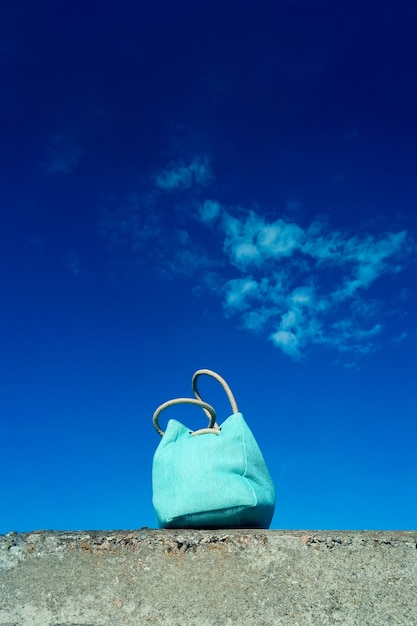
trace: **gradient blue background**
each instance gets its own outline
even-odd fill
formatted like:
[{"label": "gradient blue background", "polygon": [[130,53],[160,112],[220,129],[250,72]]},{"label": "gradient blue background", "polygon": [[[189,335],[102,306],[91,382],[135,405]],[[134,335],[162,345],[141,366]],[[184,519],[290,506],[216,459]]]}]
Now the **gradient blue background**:
[{"label": "gradient blue background", "polygon": [[[200,367],[214,368],[227,379],[265,457],[278,491],[273,528],[416,529],[417,503],[416,421],[417,309],[416,287],[417,107],[415,7],[412,2],[274,0],[147,2],[96,0],[5,1],[0,8],[0,203],[1,210],[0,391],[0,532],[46,529],[122,529],[156,525],[151,502],[151,463],[159,438],[150,421],[157,405],[173,397],[191,394],[191,374]],[[227,401],[213,382],[201,380],[202,395],[217,408],[220,422],[230,413]],[[190,407],[170,413],[195,429],[206,422]]]}]

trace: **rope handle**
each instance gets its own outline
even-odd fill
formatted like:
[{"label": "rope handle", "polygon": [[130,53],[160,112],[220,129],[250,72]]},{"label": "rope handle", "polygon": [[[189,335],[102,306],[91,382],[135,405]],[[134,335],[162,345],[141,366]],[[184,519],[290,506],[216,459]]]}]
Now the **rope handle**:
[{"label": "rope handle", "polygon": [[153,418],[153,424],[158,433],[162,436],[164,435],[164,431],[160,428],[158,419],[161,412],[171,406],[182,404],[192,404],[201,407],[209,418],[209,424],[208,428],[200,429],[191,433],[192,435],[196,435],[208,433],[215,434],[219,434],[220,430],[216,422],[216,413],[213,407],[199,398],[196,399],[192,398],[178,398],[167,401],[159,406],[154,413]]},{"label": "rope handle", "polygon": [[[203,401],[197,387],[197,380],[200,375],[208,375],[212,377],[219,382],[222,386],[229,400],[234,414],[239,412],[237,404],[233,394],[229,386],[225,380],[221,376],[215,372],[209,369],[200,369],[195,372],[192,379],[192,387],[195,395],[198,400]],[[205,411],[207,416],[209,417],[209,413],[203,408]]]},{"label": "rope handle", "polygon": [[234,414],[239,412],[237,404],[233,394],[229,386],[226,382],[220,375],[213,371],[208,369],[200,369],[195,372],[192,378],[192,388],[196,398],[179,398],[167,401],[159,406],[156,410],[153,416],[153,424],[158,433],[163,436],[164,432],[159,425],[158,418],[162,411],[171,406],[182,404],[190,404],[198,406],[202,408],[209,420],[209,426],[190,433],[193,435],[197,435],[209,433],[212,434],[220,434],[220,429],[216,421],[216,413],[214,408],[203,400],[198,390],[197,383],[197,379],[202,375],[209,375],[220,383],[224,390],[230,402]]}]

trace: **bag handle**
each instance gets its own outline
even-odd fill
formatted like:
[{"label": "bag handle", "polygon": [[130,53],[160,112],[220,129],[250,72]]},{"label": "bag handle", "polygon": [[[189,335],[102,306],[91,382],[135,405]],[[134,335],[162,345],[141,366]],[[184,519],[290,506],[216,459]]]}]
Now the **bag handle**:
[{"label": "bag handle", "polygon": [[158,433],[162,436],[164,435],[164,431],[160,428],[158,420],[160,413],[168,407],[181,404],[192,404],[201,407],[209,418],[209,424],[208,428],[199,429],[199,430],[191,432],[192,435],[196,435],[208,433],[215,434],[219,434],[220,430],[216,422],[216,413],[213,407],[199,398],[196,399],[192,398],[176,398],[168,401],[160,405],[156,410],[153,416],[153,424]]},{"label": "bag handle", "polygon": [[[239,412],[237,404],[233,394],[229,386],[226,382],[220,375],[213,371],[209,369],[200,369],[195,372],[192,378],[192,387],[195,395],[198,400],[203,401],[197,387],[197,380],[200,375],[208,375],[212,377],[219,382],[222,386],[229,400],[234,414]],[[205,411],[207,416],[209,417],[209,413],[202,407]]]}]

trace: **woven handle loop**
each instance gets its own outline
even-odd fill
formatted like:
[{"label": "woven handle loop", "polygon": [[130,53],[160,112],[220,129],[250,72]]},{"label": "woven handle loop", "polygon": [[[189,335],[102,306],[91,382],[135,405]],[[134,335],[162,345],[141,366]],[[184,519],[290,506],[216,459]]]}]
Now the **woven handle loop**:
[{"label": "woven handle loop", "polygon": [[162,436],[164,435],[164,431],[160,428],[158,420],[160,413],[168,407],[181,404],[192,404],[201,407],[209,418],[209,424],[208,428],[204,428],[190,433],[193,435],[197,435],[205,433],[219,434],[220,430],[216,422],[216,413],[213,407],[200,399],[188,398],[179,398],[170,400],[160,405],[156,410],[153,416],[153,424],[158,433]]},{"label": "woven handle loop", "polygon": [[[192,379],[192,387],[195,395],[198,400],[203,401],[197,387],[197,380],[200,375],[208,375],[212,377],[219,382],[222,386],[229,400],[234,414],[239,412],[237,404],[233,394],[229,386],[226,382],[220,375],[213,371],[208,369],[200,369],[195,372]],[[209,415],[205,409],[203,408],[205,411],[207,416],[209,417]]]}]

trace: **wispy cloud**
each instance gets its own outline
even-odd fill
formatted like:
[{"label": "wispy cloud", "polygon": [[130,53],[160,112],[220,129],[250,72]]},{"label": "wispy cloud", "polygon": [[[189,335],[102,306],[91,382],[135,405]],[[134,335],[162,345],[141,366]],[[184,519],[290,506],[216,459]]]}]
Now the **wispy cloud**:
[{"label": "wispy cloud", "polygon": [[197,187],[205,187],[212,181],[212,175],[210,161],[208,157],[204,156],[197,156],[189,162],[181,161],[173,162],[167,167],[156,172],[154,177],[156,189],[167,192],[180,191]]},{"label": "wispy cloud", "polygon": [[110,201],[108,206],[102,213],[100,228],[102,236],[105,238],[112,251],[119,250],[129,250],[133,252],[142,252],[145,244],[157,239],[161,236],[161,228],[160,218],[146,198],[142,194],[130,193],[127,197],[120,201]]},{"label": "wispy cloud", "polygon": [[[226,205],[214,197],[207,197],[209,191],[214,189],[210,158],[200,155],[188,161],[176,161],[154,173],[151,188],[141,195],[133,195],[115,211],[107,211],[103,220],[103,228],[112,247],[128,246],[137,257],[151,257],[155,268],[165,274],[181,274],[198,280],[197,292],[203,288],[221,298],[225,315],[236,319],[240,327],[264,337],[292,359],[301,359],[311,346],[323,346],[344,353],[355,353],[355,359],[376,349],[384,338],[387,305],[372,287],[385,276],[400,272],[415,253],[415,244],[407,231],[353,234],[330,228],[324,220],[315,220],[306,226],[300,205],[295,206],[299,219],[288,219],[285,214],[271,218],[260,211]],[[174,191],[176,196],[169,219],[158,209]],[[396,343],[406,339],[404,332]]]},{"label": "wispy cloud", "polygon": [[[215,227],[222,241],[222,247],[230,266],[234,268],[237,277],[226,280],[219,279],[217,292],[222,295],[226,315],[235,316],[245,329],[264,333],[275,346],[294,359],[301,358],[308,346],[319,345],[330,347],[343,352],[367,353],[375,349],[384,329],[380,305],[372,298],[365,298],[372,285],[383,276],[401,271],[412,246],[411,238],[406,231],[356,236],[327,228],[325,224],[317,221],[305,227],[283,218],[269,221],[257,211],[233,210],[216,204],[216,219],[220,221]],[[200,212],[200,220],[210,227],[214,224]]]},{"label": "wispy cloud", "polygon": [[79,142],[72,136],[64,134],[57,134],[51,138],[47,150],[47,155],[42,164],[45,171],[49,174],[70,174],[76,167],[83,153],[83,149]]},{"label": "wispy cloud", "polygon": [[205,200],[199,208],[199,216],[202,222],[208,223],[212,223],[216,221],[220,214],[221,206],[219,202],[211,200]]},{"label": "wispy cloud", "polygon": [[392,343],[397,346],[403,343],[409,336],[409,332],[408,331],[404,331],[402,332],[394,337],[393,336]]},{"label": "wispy cloud", "polygon": [[70,273],[74,276],[78,276],[81,271],[81,264],[80,255],[75,250],[71,250],[64,256],[63,260]]},{"label": "wispy cloud", "polygon": [[302,244],[304,233],[300,227],[292,223],[288,223],[281,219],[268,224],[263,217],[253,211],[234,216],[225,210],[222,220],[223,231],[225,236],[224,247],[232,263],[240,269],[244,270],[253,267],[260,267],[268,260],[291,256],[295,250],[299,249]]},{"label": "wispy cloud", "polygon": [[150,192],[140,194],[132,193],[123,198],[115,198],[109,199],[107,208],[102,211],[100,225],[100,232],[111,254],[113,266],[125,267],[130,265],[136,268],[145,265],[153,271],[166,276],[181,275],[192,277],[199,273],[208,281],[208,273],[219,265],[218,261],[210,256],[205,247],[195,240],[186,224],[182,227],[174,227],[165,220],[158,209],[158,194]]}]

